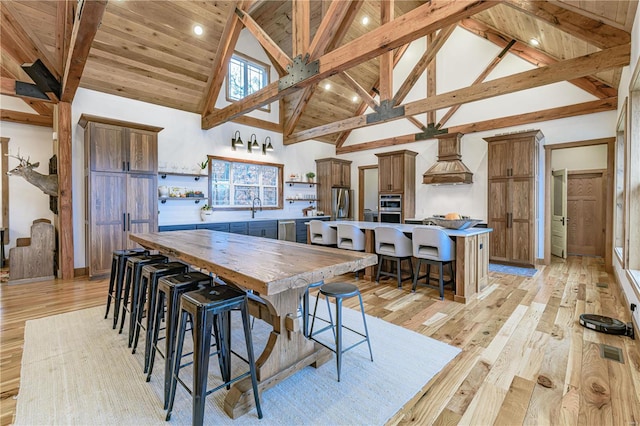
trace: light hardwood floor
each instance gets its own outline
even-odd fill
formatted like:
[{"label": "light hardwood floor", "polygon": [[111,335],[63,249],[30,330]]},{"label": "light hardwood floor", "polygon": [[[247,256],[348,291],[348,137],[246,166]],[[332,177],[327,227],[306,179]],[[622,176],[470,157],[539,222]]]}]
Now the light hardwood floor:
[{"label": "light hardwood floor", "polygon": [[[357,284],[363,292],[367,313],[461,348],[462,352],[388,423],[393,424],[442,424],[507,425],[530,424],[595,425],[640,425],[640,340],[602,334],[586,329],[578,324],[579,315],[585,312],[602,314],[629,321],[628,309],[612,275],[605,273],[602,259],[571,257],[567,261],[555,260],[531,279],[506,274],[490,273],[490,283],[477,300],[467,305],[437,299],[436,291],[422,287],[412,295],[408,281],[401,290],[390,279],[379,284],[353,279],[353,275],[341,277]],[[53,281],[13,286],[1,285],[0,313],[1,327],[1,425],[10,424],[14,416],[17,392],[19,388],[24,326],[26,320],[101,305],[106,301],[107,282],[77,279],[73,281]],[[621,348],[625,363],[600,358],[600,343]],[[354,308],[351,300],[344,304]]]}]

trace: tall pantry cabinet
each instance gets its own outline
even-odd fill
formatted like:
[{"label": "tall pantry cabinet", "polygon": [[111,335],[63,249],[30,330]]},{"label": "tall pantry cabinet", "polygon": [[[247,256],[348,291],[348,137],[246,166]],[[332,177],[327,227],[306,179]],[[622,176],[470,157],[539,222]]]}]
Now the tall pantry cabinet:
[{"label": "tall pantry cabinet", "polygon": [[494,261],[525,266],[534,266],[536,257],[536,224],[538,161],[539,142],[544,136],[539,130],[483,138],[488,142],[488,226],[494,230],[490,234],[490,259]]},{"label": "tall pantry cabinet", "polygon": [[90,277],[105,275],[110,271],[113,251],[138,246],[129,239],[129,233],[142,233],[157,231],[157,134],[163,128],[86,115],[82,115],[79,123],[85,130],[85,155],[86,263]]}]

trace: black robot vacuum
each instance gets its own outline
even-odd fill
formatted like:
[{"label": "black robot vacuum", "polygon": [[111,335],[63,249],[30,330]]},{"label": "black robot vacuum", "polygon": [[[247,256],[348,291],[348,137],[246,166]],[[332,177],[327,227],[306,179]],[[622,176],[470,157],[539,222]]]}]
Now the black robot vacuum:
[{"label": "black robot vacuum", "polygon": [[634,328],[632,322],[626,323],[614,318],[592,314],[581,314],[579,320],[580,324],[585,327],[596,331],[608,334],[629,336],[634,340]]}]

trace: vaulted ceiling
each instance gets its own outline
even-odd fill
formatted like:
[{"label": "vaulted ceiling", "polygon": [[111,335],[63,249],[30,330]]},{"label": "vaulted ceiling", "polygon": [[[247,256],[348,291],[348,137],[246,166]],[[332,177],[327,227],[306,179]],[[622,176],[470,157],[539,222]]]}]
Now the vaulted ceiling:
[{"label": "vaulted ceiling", "polygon": [[[285,143],[293,143],[312,138],[342,146],[350,130],[379,122],[400,119],[413,121],[417,132],[446,126],[446,122],[435,123],[435,109],[447,110],[461,104],[526,88],[566,80],[595,96],[599,101],[559,113],[576,115],[614,108],[622,67],[629,63],[630,35],[638,1],[570,0],[543,1],[511,0],[490,2],[476,1],[359,0],[267,1],[69,1],[1,0],[0,9],[2,20],[0,65],[2,94],[23,98],[38,114],[29,114],[1,109],[2,119],[34,124],[51,125],[52,103],[72,100],[77,86],[201,114],[204,129],[232,120],[283,132]],[[432,79],[426,100],[403,103],[413,83],[427,70],[428,79],[435,55],[456,26],[498,45],[504,52],[487,60],[487,67],[472,86],[450,95],[435,93]],[[215,100],[222,89],[227,63],[242,29],[247,28],[264,48],[279,76],[299,78],[290,85],[274,84],[241,101],[217,111]],[[427,52],[400,88],[390,87],[391,71],[411,41],[426,35],[428,39]],[[61,86],[59,93],[47,92],[44,100],[24,95],[24,83],[38,83],[21,67],[39,59]],[[491,85],[482,81],[507,50],[540,68],[518,77],[499,79]],[[243,116],[247,111],[281,99],[282,123],[268,123]],[[317,60],[315,69],[301,78],[297,69]],[[192,27],[197,23],[205,29],[202,36],[194,36]],[[429,123],[422,123],[412,116],[428,112]],[[377,113],[363,115],[369,106]],[[532,37],[539,41],[538,47],[530,44]],[[308,61],[294,59],[308,54]]]}]

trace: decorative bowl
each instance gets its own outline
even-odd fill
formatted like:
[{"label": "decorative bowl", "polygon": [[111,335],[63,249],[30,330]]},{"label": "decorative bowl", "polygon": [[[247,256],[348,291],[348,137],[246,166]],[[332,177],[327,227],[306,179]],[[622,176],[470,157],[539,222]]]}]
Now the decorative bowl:
[{"label": "decorative bowl", "polygon": [[463,230],[474,226],[483,221],[478,219],[459,219],[449,220],[442,218],[431,217],[427,219],[439,226],[450,229]]}]

